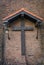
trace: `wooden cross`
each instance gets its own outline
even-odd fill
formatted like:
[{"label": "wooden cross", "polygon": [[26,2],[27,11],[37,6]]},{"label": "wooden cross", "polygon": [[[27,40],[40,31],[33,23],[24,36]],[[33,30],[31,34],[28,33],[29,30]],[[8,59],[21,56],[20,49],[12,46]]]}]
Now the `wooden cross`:
[{"label": "wooden cross", "polygon": [[21,54],[24,55],[26,54],[26,50],[25,37],[25,31],[33,31],[35,29],[31,26],[29,27],[25,27],[24,19],[24,15],[22,13],[21,18],[21,27],[19,27],[13,26],[12,31],[21,31]]}]

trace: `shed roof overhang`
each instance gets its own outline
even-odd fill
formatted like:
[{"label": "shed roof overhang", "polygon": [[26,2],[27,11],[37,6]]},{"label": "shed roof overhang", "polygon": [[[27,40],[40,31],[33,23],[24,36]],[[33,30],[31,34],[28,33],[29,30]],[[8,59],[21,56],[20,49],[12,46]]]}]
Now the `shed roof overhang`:
[{"label": "shed roof overhang", "polygon": [[15,18],[19,16],[20,15],[24,14],[24,17],[25,15],[28,16],[29,19],[35,20],[35,22],[41,23],[43,20],[44,19],[30,12],[23,8],[21,8],[21,9],[14,13],[4,18],[3,17],[3,21],[7,23],[8,22],[15,20]]}]

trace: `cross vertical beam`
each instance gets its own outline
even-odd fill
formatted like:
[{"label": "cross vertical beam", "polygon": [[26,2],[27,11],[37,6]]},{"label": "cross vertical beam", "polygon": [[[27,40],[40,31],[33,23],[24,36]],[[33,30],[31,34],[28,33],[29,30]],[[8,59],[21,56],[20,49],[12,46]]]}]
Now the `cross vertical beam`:
[{"label": "cross vertical beam", "polygon": [[22,14],[21,17],[21,29],[22,27],[21,32],[21,54],[24,55],[26,54],[25,50],[26,52],[25,40],[25,33],[24,29],[23,29],[25,25],[24,22],[24,14]]},{"label": "cross vertical beam", "polygon": [[21,52],[23,56],[25,56],[26,65],[28,65],[28,63],[26,55],[26,49],[25,38],[25,30],[23,29],[25,26],[24,19],[24,15],[22,13],[21,20],[21,29],[22,27],[21,32]]}]

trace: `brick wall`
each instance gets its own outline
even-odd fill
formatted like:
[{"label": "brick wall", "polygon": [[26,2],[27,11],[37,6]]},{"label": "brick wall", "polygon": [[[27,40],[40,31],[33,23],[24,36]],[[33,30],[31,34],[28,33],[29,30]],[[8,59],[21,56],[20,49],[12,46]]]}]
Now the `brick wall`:
[{"label": "brick wall", "polygon": [[[5,43],[5,54],[4,55],[5,55],[5,60],[6,60],[6,62],[10,63],[11,65],[13,63],[16,62],[16,64],[20,64],[21,65],[21,64],[24,64],[25,65],[26,64],[26,61],[25,61],[25,56],[23,56],[21,55],[21,31],[11,31],[9,32],[10,40],[8,40],[7,35],[7,34],[5,39],[6,40],[6,43]],[[41,63],[41,44],[40,44],[40,39],[36,39],[36,35],[37,35],[37,30],[34,25],[31,21],[29,21],[27,19],[25,19],[25,25],[26,27],[33,26],[34,29],[34,31],[25,31],[26,56],[29,64],[31,64],[31,65],[36,65],[37,63]],[[20,19],[14,22],[14,24],[11,24],[11,27],[10,28],[14,25],[16,26],[17,25],[17,26],[20,26],[20,22],[21,20]],[[12,61],[12,60],[14,60]],[[13,62],[13,61],[15,61]]]},{"label": "brick wall", "polygon": [[21,0],[23,1],[19,0],[2,0],[4,1],[0,1],[0,13],[3,19],[3,17],[5,17],[10,14],[18,10],[23,7],[32,12],[44,18],[44,14],[43,16],[44,12],[44,0],[39,0],[41,1],[35,0]]}]

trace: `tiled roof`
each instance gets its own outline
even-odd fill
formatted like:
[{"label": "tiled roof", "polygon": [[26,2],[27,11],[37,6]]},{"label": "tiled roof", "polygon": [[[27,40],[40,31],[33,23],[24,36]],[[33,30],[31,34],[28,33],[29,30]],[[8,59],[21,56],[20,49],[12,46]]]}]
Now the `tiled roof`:
[{"label": "tiled roof", "polygon": [[26,12],[26,13],[30,14],[35,17],[41,20],[42,20],[44,19],[36,15],[31,12],[27,11],[25,8],[21,8],[21,9],[10,15],[2,19],[5,20],[12,17],[13,16],[22,11]]}]

